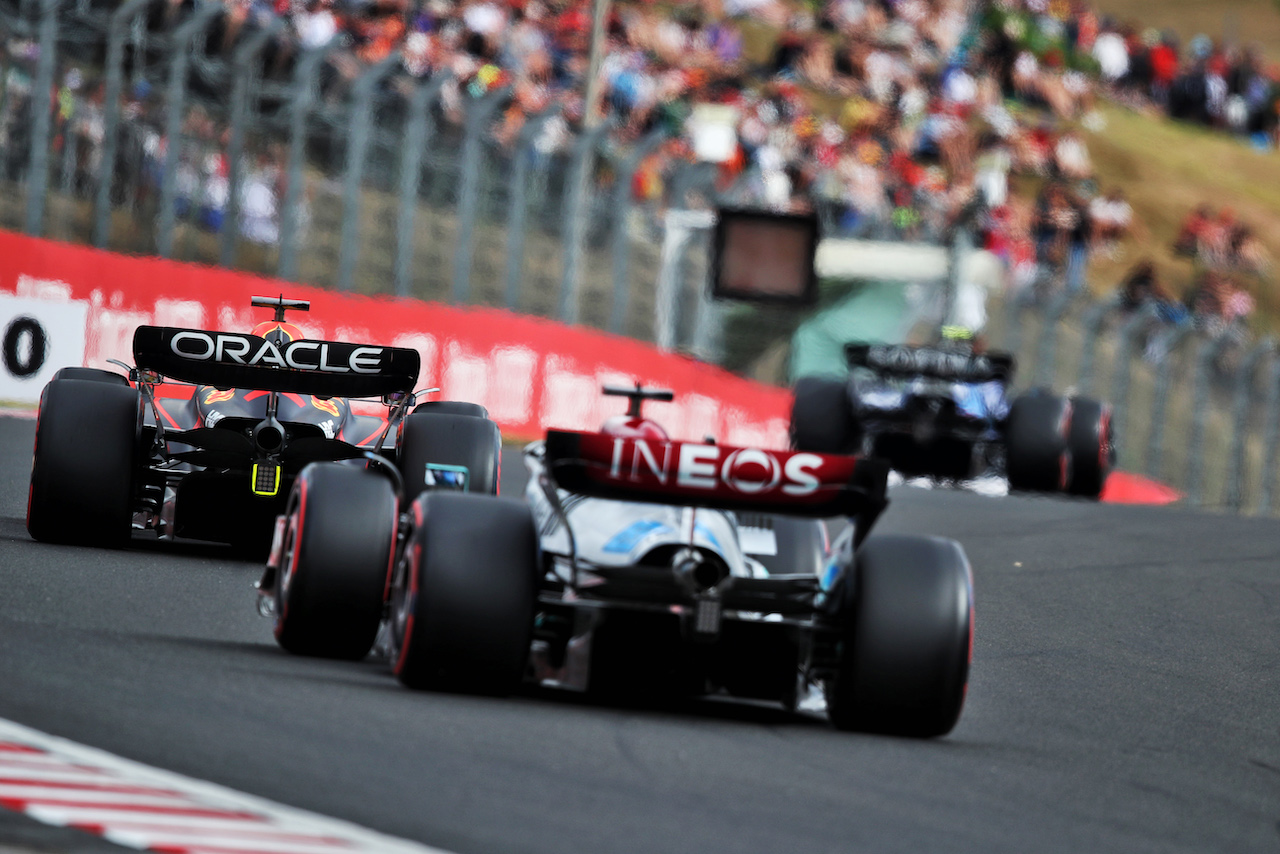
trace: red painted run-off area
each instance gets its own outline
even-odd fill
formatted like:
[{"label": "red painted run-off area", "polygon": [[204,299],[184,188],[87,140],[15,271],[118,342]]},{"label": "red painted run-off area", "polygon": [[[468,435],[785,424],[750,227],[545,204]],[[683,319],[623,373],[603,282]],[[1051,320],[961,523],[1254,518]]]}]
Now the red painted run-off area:
[{"label": "red painted run-off area", "polygon": [[1114,471],[1107,479],[1101,497],[1103,502],[1126,504],[1148,504],[1161,505],[1174,503],[1184,497],[1180,492],[1166,485],[1143,476],[1121,471]]},{"label": "red painted run-off area", "polygon": [[[728,445],[785,448],[790,395],[787,390],[747,380],[693,359],[661,351],[643,342],[494,308],[450,306],[416,300],[346,294],[219,268],[154,258],[129,256],[0,231],[0,303],[40,319],[49,338],[49,351],[67,363],[109,368],[109,358],[132,364],[132,331],[142,324],[247,332],[271,313],[250,307],[250,296],[279,294],[311,301],[311,311],[289,315],[309,338],[410,347],[420,351],[423,366],[419,389],[440,387],[442,398],[483,403],[509,438],[537,438],[548,428],[595,430],[605,417],[624,411],[625,400],[600,395],[602,383],[640,383],[673,389],[677,397],[673,403],[649,402],[646,409],[676,439],[699,440],[712,435]],[[1168,503],[1182,497],[1167,486],[1119,471],[1109,478],[1102,500],[1121,503]],[[9,376],[0,398],[34,404],[47,377],[58,363],[20,382]]]}]

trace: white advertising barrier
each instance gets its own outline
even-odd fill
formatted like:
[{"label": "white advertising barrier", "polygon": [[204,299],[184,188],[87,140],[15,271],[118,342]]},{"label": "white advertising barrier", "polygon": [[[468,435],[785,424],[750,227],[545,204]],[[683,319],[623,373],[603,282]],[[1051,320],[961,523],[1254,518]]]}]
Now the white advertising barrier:
[{"label": "white advertising barrier", "polygon": [[0,398],[0,403],[36,405],[43,387],[60,367],[84,364],[88,304],[82,301],[52,302],[46,300],[16,297],[0,293]]}]

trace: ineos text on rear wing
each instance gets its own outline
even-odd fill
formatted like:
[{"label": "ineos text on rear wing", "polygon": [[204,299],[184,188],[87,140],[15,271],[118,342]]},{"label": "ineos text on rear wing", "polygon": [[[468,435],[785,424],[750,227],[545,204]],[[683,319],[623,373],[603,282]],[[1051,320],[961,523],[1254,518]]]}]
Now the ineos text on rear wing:
[{"label": "ineos text on rear wing", "polygon": [[248,334],[165,327],[141,326],[135,331],[133,349],[137,366],[176,380],[205,385],[310,394],[329,397],[368,397],[413,390],[420,370],[420,354],[411,349],[304,339],[279,343]]},{"label": "ineos text on rear wing", "polygon": [[607,498],[823,518],[842,515],[874,518],[886,505],[887,464],[876,459],[786,451],[775,451],[690,442],[664,442],[611,436],[607,434],[549,430],[545,445],[546,464],[558,486],[574,493]]},{"label": "ineos text on rear wing", "polygon": [[849,366],[867,368],[885,376],[922,377],[965,382],[1011,381],[1014,371],[1015,361],[1012,354],[1001,352],[978,353],[950,351],[943,349],[905,345],[850,343],[844,347]]}]

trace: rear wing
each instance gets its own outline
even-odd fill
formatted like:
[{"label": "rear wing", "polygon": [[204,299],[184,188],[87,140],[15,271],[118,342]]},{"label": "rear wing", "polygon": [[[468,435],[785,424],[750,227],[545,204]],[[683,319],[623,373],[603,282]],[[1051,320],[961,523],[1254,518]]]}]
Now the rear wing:
[{"label": "rear wing", "polygon": [[935,347],[889,344],[850,343],[845,345],[845,355],[850,367],[867,368],[885,376],[906,377],[923,377],[963,382],[1010,382],[1015,368],[1015,358],[1011,353],[994,351],[981,353],[959,351]]},{"label": "rear wing", "polygon": [[371,397],[414,390],[420,370],[420,357],[417,350],[305,339],[280,343],[248,334],[165,327],[141,326],[135,331],[133,345],[136,366],[172,379],[196,384],[282,392],[303,393],[327,397]]},{"label": "rear wing", "polygon": [[776,451],[691,442],[669,442],[617,437],[600,433],[548,430],[545,445],[545,463],[556,485],[573,493],[606,498],[811,517],[855,516],[868,520],[863,532],[886,505],[887,463],[877,459],[787,451]]}]

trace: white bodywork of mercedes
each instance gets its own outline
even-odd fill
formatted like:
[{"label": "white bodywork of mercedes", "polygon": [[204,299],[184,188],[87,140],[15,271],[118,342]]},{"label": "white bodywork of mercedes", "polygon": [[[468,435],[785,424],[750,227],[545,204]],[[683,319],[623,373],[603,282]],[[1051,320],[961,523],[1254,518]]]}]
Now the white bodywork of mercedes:
[{"label": "white bodywork of mercedes", "polygon": [[770,571],[760,559],[777,555],[777,536],[765,516],[712,509],[587,497],[556,489],[557,498],[572,531],[568,530],[547,494],[542,441],[536,441],[525,447],[524,459],[530,475],[526,489],[526,499],[532,508],[543,552],[569,560],[574,556],[584,567],[631,567],[640,564],[646,555],[663,546],[687,547],[718,555],[727,565],[730,577],[767,578]]}]

